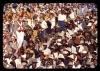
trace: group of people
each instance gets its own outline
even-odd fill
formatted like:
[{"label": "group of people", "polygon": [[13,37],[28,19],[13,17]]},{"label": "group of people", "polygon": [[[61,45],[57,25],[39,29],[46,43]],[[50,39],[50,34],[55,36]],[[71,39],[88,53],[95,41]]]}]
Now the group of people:
[{"label": "group of people", "polygon": [[94,68],[97,66],[98,62],[98,45],[97,47],[98,41],[98,33],[97,29],[98,19],[98,12],[96,4],[92,3],[8,3],[4,5],[3,12],[3,59],[3,64],[4,68],[11,69],[65,69],[63,68],[77,69]]}]

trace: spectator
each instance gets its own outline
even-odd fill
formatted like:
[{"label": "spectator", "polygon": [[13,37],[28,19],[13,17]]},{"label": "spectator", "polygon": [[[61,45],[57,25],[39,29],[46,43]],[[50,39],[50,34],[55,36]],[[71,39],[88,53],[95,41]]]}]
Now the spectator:
[{"label": "spectator", "polygon": [[2,45],[3,51],[3,66],[8,69],[55,69],[55,68],[62,69],[66,68],[73,69],[79,69],[94,68],[97,66],[98,62],[98,45],[97,47],[98,41],[98,33],[97,29],[98,19],[98,13],[97,6],[93,3],[8,3],[4,5],[3,12],[3,47]]}]

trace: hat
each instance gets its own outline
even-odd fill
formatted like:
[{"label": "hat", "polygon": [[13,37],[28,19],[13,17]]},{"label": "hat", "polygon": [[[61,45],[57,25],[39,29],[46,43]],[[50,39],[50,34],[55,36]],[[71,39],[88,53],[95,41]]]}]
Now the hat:
[{"label": "hat", "polygon": [[51,56],[50,54],[49,58],[52,59],[54,59],[52,54]]},{"label": "hat", "polygon": [[68,65],[73,65],[73,62],[69,62]]},{"label": "hat", "polygon": [[74,55],[73,54],[68,56],[69,58],[74,59]]},{"label": "hat", "polygon": [[61,43],[57,43],[58,46],[63,45]]},{"label": "hat", "polygon": [[85,54],[88,52],[86,51],[81,52]]},{"label": "hat", "polygon": [[54,45],[53,47],[52,45],[51,48],[55,49]]},{"label": "hat", "polygon": [[37,60],[35,59],[34,58],[32,62],[34,63],[37,63]]},{"label": "hat", "polygon": [[43,45],[47,45],[47,43],[43,43]]},{"label": "hat", "polygon": [[89,16],[86,16],[87,19],[89,19]]},{"label": "hat", "polygon": [[67,51],[71,52],[71,49],[68,49],[66,48]]},{"label": "hat", "polygon": [[20,65],[26,65],[26,63],[24,62]]},{"label": "hat", "polygon": [[77,52],[83,52],[84,48],[84,46],[82,45],[80,45],[76,47],[79,47],[79,51]]},{"label": "hat", "polygon": [[58,58],[60,58],[65,59],[65,58],[63,54],[59,54]]},{"label": "hat", "polygon": [[26,58],[26,55],[21,55],[22,58]]},{"label": "hat", "polygon": [[9,53],[8,51],[8,54],[12,54],[11,50]]},{"label": "hat", "polygon": [[59,66],[61,66],[65,67],[65,64],[63,62],[58,65]]},{"label": "hat", "polygon": [[57,39],[57,42],[61,42],[61,39]]},{"label": "hat", "polygon": [[94,19],[91,19],[92,22],[94,22]]},{"label": "hat", "polygon": [[29,52],[33,54],[35,52],[33,50],[29,50],[31,51]]},{"label": "hat", "polygon": [[63,51],[63,54],[68,54],[68,52],[67,51]]},{"label": "hat", "polygon": [[88,23],[87,27],[88,26],[92,26],[92,23]]},{"label": "hat", "polygon": [[77,54],[77,52],[73,52],[73,54]]}]

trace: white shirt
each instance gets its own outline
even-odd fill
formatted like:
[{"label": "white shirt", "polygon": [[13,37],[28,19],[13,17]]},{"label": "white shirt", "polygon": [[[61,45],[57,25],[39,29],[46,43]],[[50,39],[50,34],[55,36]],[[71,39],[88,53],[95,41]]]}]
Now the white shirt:
[{"label": "white shirt", "polygon": [[41,28],[46,29],[47,28],[47,24],[44,20],[41,24]]},{"label": "white shirt", "polygon": [[5,58],[5,61],[6,59],[9,66],[10,64],[11,60],[12,61],[11,57],[9,60],[9,58]]},{"label": "white shirt", "polygon": [[75,19],[75,15],[73,11],[69,16],[71,19]]},{"label": "white shirt", "polygon": [[70,35],[74,34],[74,31],[69,29],[67,29],[69,34]]},{"label": "white shirt", "polygon": [[28,19],[27,18],[28,24],[32,29],[35,27],[34,21],[33,23],[33,20],[29,19]]},{"label": "white shirt", "polygon": [[74,68],[78,69],[81,68],[81,65],[80,64],[76,66],[73,65],[73,69]]},{"label": "white shirt", "polygon": [[26,58],[26,54],[20,56],[23,57],[25,59]]},{"label": "white shirt", "polygon": [[37,61],[37,63],[36,68],[41,66],[41,62],[40,57],[36,59]]},{"label": "white shirt", "polygon": [[51,54],[51,50],[49,48],[45,48],[47,49],[43,50],[44,54],[49,54],[50,55]]},{"label": "white shirt", "polygon": [[16,59],[15,61],[16,65],[16,67],[20,66],[21,64],[21,60],[20,59]]},{"label": "white shirt", "polygon": [[78,24],[78,28],[82,30],[83,30],[82,25],[83,24]]},{"label": "white shirt", "polygon": [[66,21],[66,15],[59,14],[58,17],[58,21]]},{"label": "white shirt", "polygon": [[84,9],[85,8],[82,8],[82,14]]},{"label": "white shirt", "polygon": [[46,67],[46,69],[52,69],[52,66],[48,66],[50,67]]},{"label": "white shirt", "polygon": [[97,20],[93,23],[96,25],[97,25],[98,21]]},{"label": "white shirt", "polygon": [[52,30],[55,26],[55,18],[53,18],[50,20],[51,24],[51,28]]},{"label": "white shirt", "polygon": [[76,52],[76,49],[73,45],[70,49],[70,47],[67,48],[67,50],[73,53]]},{"label": "white shirt", "polygon": [[54,54],[54,58],[58,58],[58,52],[55,52]]}]

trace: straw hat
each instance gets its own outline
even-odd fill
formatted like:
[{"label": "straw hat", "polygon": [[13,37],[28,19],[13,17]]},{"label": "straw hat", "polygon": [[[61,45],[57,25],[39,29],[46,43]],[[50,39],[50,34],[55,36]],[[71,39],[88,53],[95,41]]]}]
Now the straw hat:
[{"label": "straw hat", "polygon": [[88,26],[92,26],[92,23],[88,23],[87,27]]},{"label": "straw hat", "polygon": [[65,67],[65,64],[63,62],[58,65],[59,66]]},{"label": "straw hat", "polygon": [[74,55],[73,54],[68,56],[69,58],[74,59]]},{"label": "straw hat", "polygon": [[58,58],[60,58],[65,59],[65,58],[63,54],[59,54]]},{"label": "straw hat", "polygon": [[67,51],[63,51],[63,54],[68,54],[68,52]]},{"label": "straw hat", "polygon": [[63,45],[61,43],[57,43],[58,46]]},{"label": "straw hat", "polygon": [[84,51],[81,52],[84,54],[86,54],[88,52],[84,50]]}]

